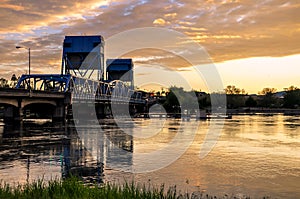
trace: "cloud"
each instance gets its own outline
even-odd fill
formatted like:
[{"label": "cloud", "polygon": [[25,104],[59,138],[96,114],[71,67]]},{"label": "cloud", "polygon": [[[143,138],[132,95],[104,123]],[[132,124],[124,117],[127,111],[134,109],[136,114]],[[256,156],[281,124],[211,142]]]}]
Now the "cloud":
[{"label": "cloud", "polygon": [[22,6],[17,5],[7,4],[4,2],[4,3],[0,5],[0,8],[3,9],[12,10],[17,11],[21,11],[26,9]]},{"label": "cloud", "polygon": [[[243,1],[233,0],[218,1],[214,0],[204,1],[185,0],[177,1],[166,1],[156,0],[140,1],[136,0],[130,1],[67,0],[63,1],[53,0],[40,1],[36,0],[29,1],[21,0],[17,2],[10,0],[4,0],[0,6],[0,16],[2,20],[0,26],[0,56],[1,60],[0,67],[0,72],[14,71],[15,65],[18,61],[26,59],[26,52],[16,51],[15,44],[29,45],[33,50],[33,68],[46,68],[50,70],[59,72],[62,42],[65,35],[79,35],[84,34],[91,35],[100,34],[107,38],[117,33],[134,28],[156,26],[174,29],[187,35],[207,49],[215,62],[258,56],[282,56],[300,53],[299,45],[300,41],[300,2],[295,0],[247,0]],[[168,57],[168,53],[158,54],[166,58],[158,61],[164,61],[173,67],[186,67],[186,63],[177,64]],[[157,54],[149,54],[146,58],[158,56]],[[152,64],[153,59],[147,61]],[[22,65],[26,69],[26,64]]]},{"label": "cloud", "polygon": [[170,24],[170,22],[168,22],[161,18],[157,18],[159,19],[155,19],[153,22],[154,25],[159,25],[163,26],[167,24]]},{"label": "cloud", "polygon": [[79,0],[67,0],[63,1],[55,0],[47,0],[43,1],[33,0],[31,1],[21,0],[17,2],[10,0],[6,0],[6,2],[0,6],[1,19],[0,29],[0,33],[11,32],[29,32],[39,27],[45,26],[49,26],[60,21],[65,22],[69,22],[68,18],[81,18],[83,14],[92,10],[99,6],[107,4],[107,1],[87,0],[83,2]]},{"label": "cloud", "polygon": [[167,18],[176,18],[177,14],[178,13],[167,13],[169,14],[165,14],[164,17]]}]

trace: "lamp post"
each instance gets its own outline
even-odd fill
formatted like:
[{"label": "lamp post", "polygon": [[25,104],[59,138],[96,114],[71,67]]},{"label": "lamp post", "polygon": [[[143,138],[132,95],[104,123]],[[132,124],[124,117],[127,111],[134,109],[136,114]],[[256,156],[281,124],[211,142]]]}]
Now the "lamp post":
[{"label": "lamp post", "polygon": [[30,79],[30,75],[31,61],[30,48],[25,47],[21,46],[16,46],[17,49],[23,48],[28,50],[28,67],[29,81],[29,88],[31,91]]}]

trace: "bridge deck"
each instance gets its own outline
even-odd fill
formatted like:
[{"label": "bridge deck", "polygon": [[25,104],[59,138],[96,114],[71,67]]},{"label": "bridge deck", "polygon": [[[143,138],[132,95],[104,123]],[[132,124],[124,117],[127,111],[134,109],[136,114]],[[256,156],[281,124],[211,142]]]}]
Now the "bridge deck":
[{"label": "bridge deck", "polygon": [[56,98],[61,99],[65,98],[66,94],[66,93],[59,92],[43,91],[35,90],[31,90],[12,88],[0,88],[0,97],[4,97],[11,98],[20,97],[24,98],[24,97],[43,98]]}]

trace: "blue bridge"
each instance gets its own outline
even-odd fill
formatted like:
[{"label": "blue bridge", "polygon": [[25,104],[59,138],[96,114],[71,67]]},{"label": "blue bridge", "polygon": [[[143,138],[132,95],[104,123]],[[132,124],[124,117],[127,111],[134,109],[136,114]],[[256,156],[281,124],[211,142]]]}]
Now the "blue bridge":
[{"label": "blue bridge", "polygon": [[112,103],[117,103],[129,106],[130,114],[144,113],[147,108],[146,92],[137,91],[133,89],[133,64],[131,59],[109,59],[105,68],[104,65],[104,42],[102,36],[66,36],[63,45],[62,65],[60,74],[30,74],[21,76],[15,88],[0,88],[0,112],[5,120],[21,121],[25,118],[36,117],[49,117],[55,120],[67,120],[68,113],[72,112],[72,106],[76,103],[81,103],[86,102],[97,104],[96,112],[101,117],[106,117],[110,115],[110,111],[107,111]]}]

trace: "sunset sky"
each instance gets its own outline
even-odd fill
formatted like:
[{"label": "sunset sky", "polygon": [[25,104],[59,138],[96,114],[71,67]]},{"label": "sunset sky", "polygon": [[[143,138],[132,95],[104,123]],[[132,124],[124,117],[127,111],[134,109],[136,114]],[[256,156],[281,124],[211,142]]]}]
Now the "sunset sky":
[{"label": "sunset sky", "polygon": [[[116,1],[88,0],[83,1],[77,0],[1,0],[0,9],[1,22],[0,27],[0,71],[2,77],[10,78],[13,73],[20,75],[27,72],[27,50],[15,49],[16,45],[31,47],[32,61],[32,73],[59,73],[61,65],[62,43],[65,35],[101,35],[106,39],[120,32],[136,28],[151,27],[157,27],[175,30],[189,37],[204,47],[217,68],[225,86],[230,84],[240,88],[244,88],[248,93],[256,93],[266,87],[273,87],[279,90],[294,85],[300,88],[300,0],[294,0],[167,0],[137,0],[133,1],[123,0]],[[141,52],[131,53],[137,67],[141,63],[151,65],[153,59],[157,58],[186,78],[193,79],[194,73],[187,63],[180,63],[172,61],[167,53],[149,51],[149,53]],[[199,83],[191,82],[192,87],[196,89],[207,90]]]}]

